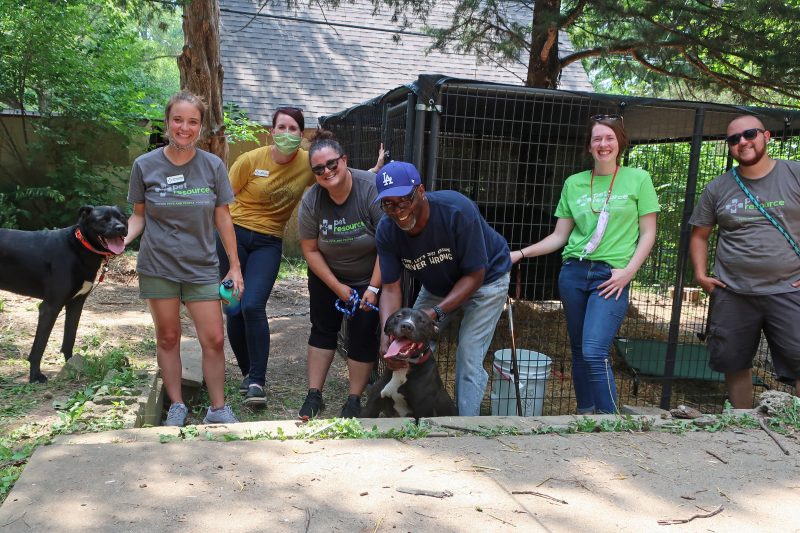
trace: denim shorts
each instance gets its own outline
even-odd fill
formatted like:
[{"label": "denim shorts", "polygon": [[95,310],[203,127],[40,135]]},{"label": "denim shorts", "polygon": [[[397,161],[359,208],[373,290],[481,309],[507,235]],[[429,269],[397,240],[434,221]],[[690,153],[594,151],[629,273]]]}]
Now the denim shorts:
[{"label": "denim shorts", "polygon": [[177,282],[163,278],[139,274],[139,290],[140,298],[145,299],[155,299],[178,298],[183,302],[190,301],[200,301],[219,300],[219,283],[199,284]]}]

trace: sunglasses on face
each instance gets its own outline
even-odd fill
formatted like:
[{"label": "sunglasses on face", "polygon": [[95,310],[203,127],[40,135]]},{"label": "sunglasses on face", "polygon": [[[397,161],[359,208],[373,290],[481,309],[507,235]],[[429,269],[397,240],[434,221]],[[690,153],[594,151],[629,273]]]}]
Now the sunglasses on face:
[{"label": "sunglasses on face", "polygon": [[600,114],[596,115],[590,116],[590,120],[594,122],[598,122],[604,120],[617,120],[622,121],[623,119],[622,115],[616,114]]},{"label": "sunglasses on face", "polygon": [[764,133],[766,130],[759,128],[751,128],[744,131],[740,133],[730,135],[725,138],[726,141],[729,146],[734,146],[739,144],[742,138],[746,140],[752,140],[756,138],[759,132]]},{"label": "sunglasses on face", "polygon": [[383,211],[387,213],[391,213],[400,210],[404,210],[408,208],[413,203],[418,187],[414,187],[411,193],[407,195],[402,197],[399,201],[395,202],[384,200],[381,201],[380,206]]},{"label": "sunglasses on face", "polygon": [[341,158],[344,157],[344,153],[338,157],[333,159],[327,160],[324,164],[318,165],[311,167],[312,172],[316,175],[320,177],[324,173],[326,169],[332,171],[336,171],[338,167],[338,163]]}]

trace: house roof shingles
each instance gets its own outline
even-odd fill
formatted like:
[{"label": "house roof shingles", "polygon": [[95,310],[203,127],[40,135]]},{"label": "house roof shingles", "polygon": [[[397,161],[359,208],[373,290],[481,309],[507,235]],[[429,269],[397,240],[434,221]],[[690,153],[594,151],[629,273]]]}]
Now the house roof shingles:
[{"label": "house roof shingles", "polygon": [[[503,66],[485,61],[480,64],[474,55],[433,53],[424,54],[432,39],[421,34],[422,22],[418,20],[408,28],[399,41],[393,39],[394,32],[374,30],[400,30],[400,25],[391,21],[387,10],[372,15],[373,5],[367,0],[358,0],[353,4],[343,2],[338,9],[321,9],[318,5],[289,8],[282,2],[271,3],[260,11],[263,16],[252,16],[259,12],[259,0],[222,0],[220,4],[221,18],[221,50],[224,73],[223,95],[225,101],[237,104],[256,122],[269,124],[273,110],[280,105],[295,105],[304,109],[307,127],[315,128],[319,117],[332,114],[382,94],[403,84],[413,82],[422,73],[438,73],[454,77],[518,85],[522,85],[526,74],[525,65]],[[568,90],[592,91],[591,83],[579,63],[574,63],[562,71],[560,88]],[[441,27],[448,23],[452,10],[452,4],[437,1],[426,22],[428,26]],[[562,31],[559,46],[562,55],[572,50],[572,45]]]}]

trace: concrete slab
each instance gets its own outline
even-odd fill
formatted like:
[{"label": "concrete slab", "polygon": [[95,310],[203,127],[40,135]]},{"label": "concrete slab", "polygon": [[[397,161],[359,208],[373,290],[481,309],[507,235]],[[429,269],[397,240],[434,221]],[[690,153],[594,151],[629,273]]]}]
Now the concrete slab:
[{"label": "concrete slab", "polygon": [[181,342],[182,383],[185,387],[194,388],[200,388],[203,383],[202,360],[202,351],[198,340],[194,338],[183,338]]},{"label": "concrete slab", "polygon": [[763,431],[753,430],[717,433],[619,433],[485,437],[476,436],[400,441],[394,439],[291,441],[180,441],[161,444],[148,438],[125,442],[120,436],[166,432],[175,428],[155,428],[111,433],[119,439],[116,444],[58,443],[38,449],[0,510],[0,531],[143,531],[327,532],[332,531],[434,531],[438,533],[504,531],[660,531],[659,519],[684,519],[722,507],[721,513],[680,525],[676,531],[794,531],[800,500],[800,444],[794,439],[779,437],[792,454],[786,457]]}]

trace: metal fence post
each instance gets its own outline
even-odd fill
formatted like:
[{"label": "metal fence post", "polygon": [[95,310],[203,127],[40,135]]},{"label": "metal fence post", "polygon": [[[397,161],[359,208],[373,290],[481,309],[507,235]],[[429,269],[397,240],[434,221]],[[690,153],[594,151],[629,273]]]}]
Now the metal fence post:
[{"label": "metal fence post", "polygon": [[691,230],[688,221],[692,213],[694,205],[703,137],[703,130],[706,110],[701,106],[695,112],[693,133],[691,145],[683,214],[682,218],[675,276],[673,298],[669,328],[664,374],[665,379],[663,383],[660,407],[665,410],[669,410],[672,392],[672,387],[680,327],[684,281],[689,257],[688,253]]}]

